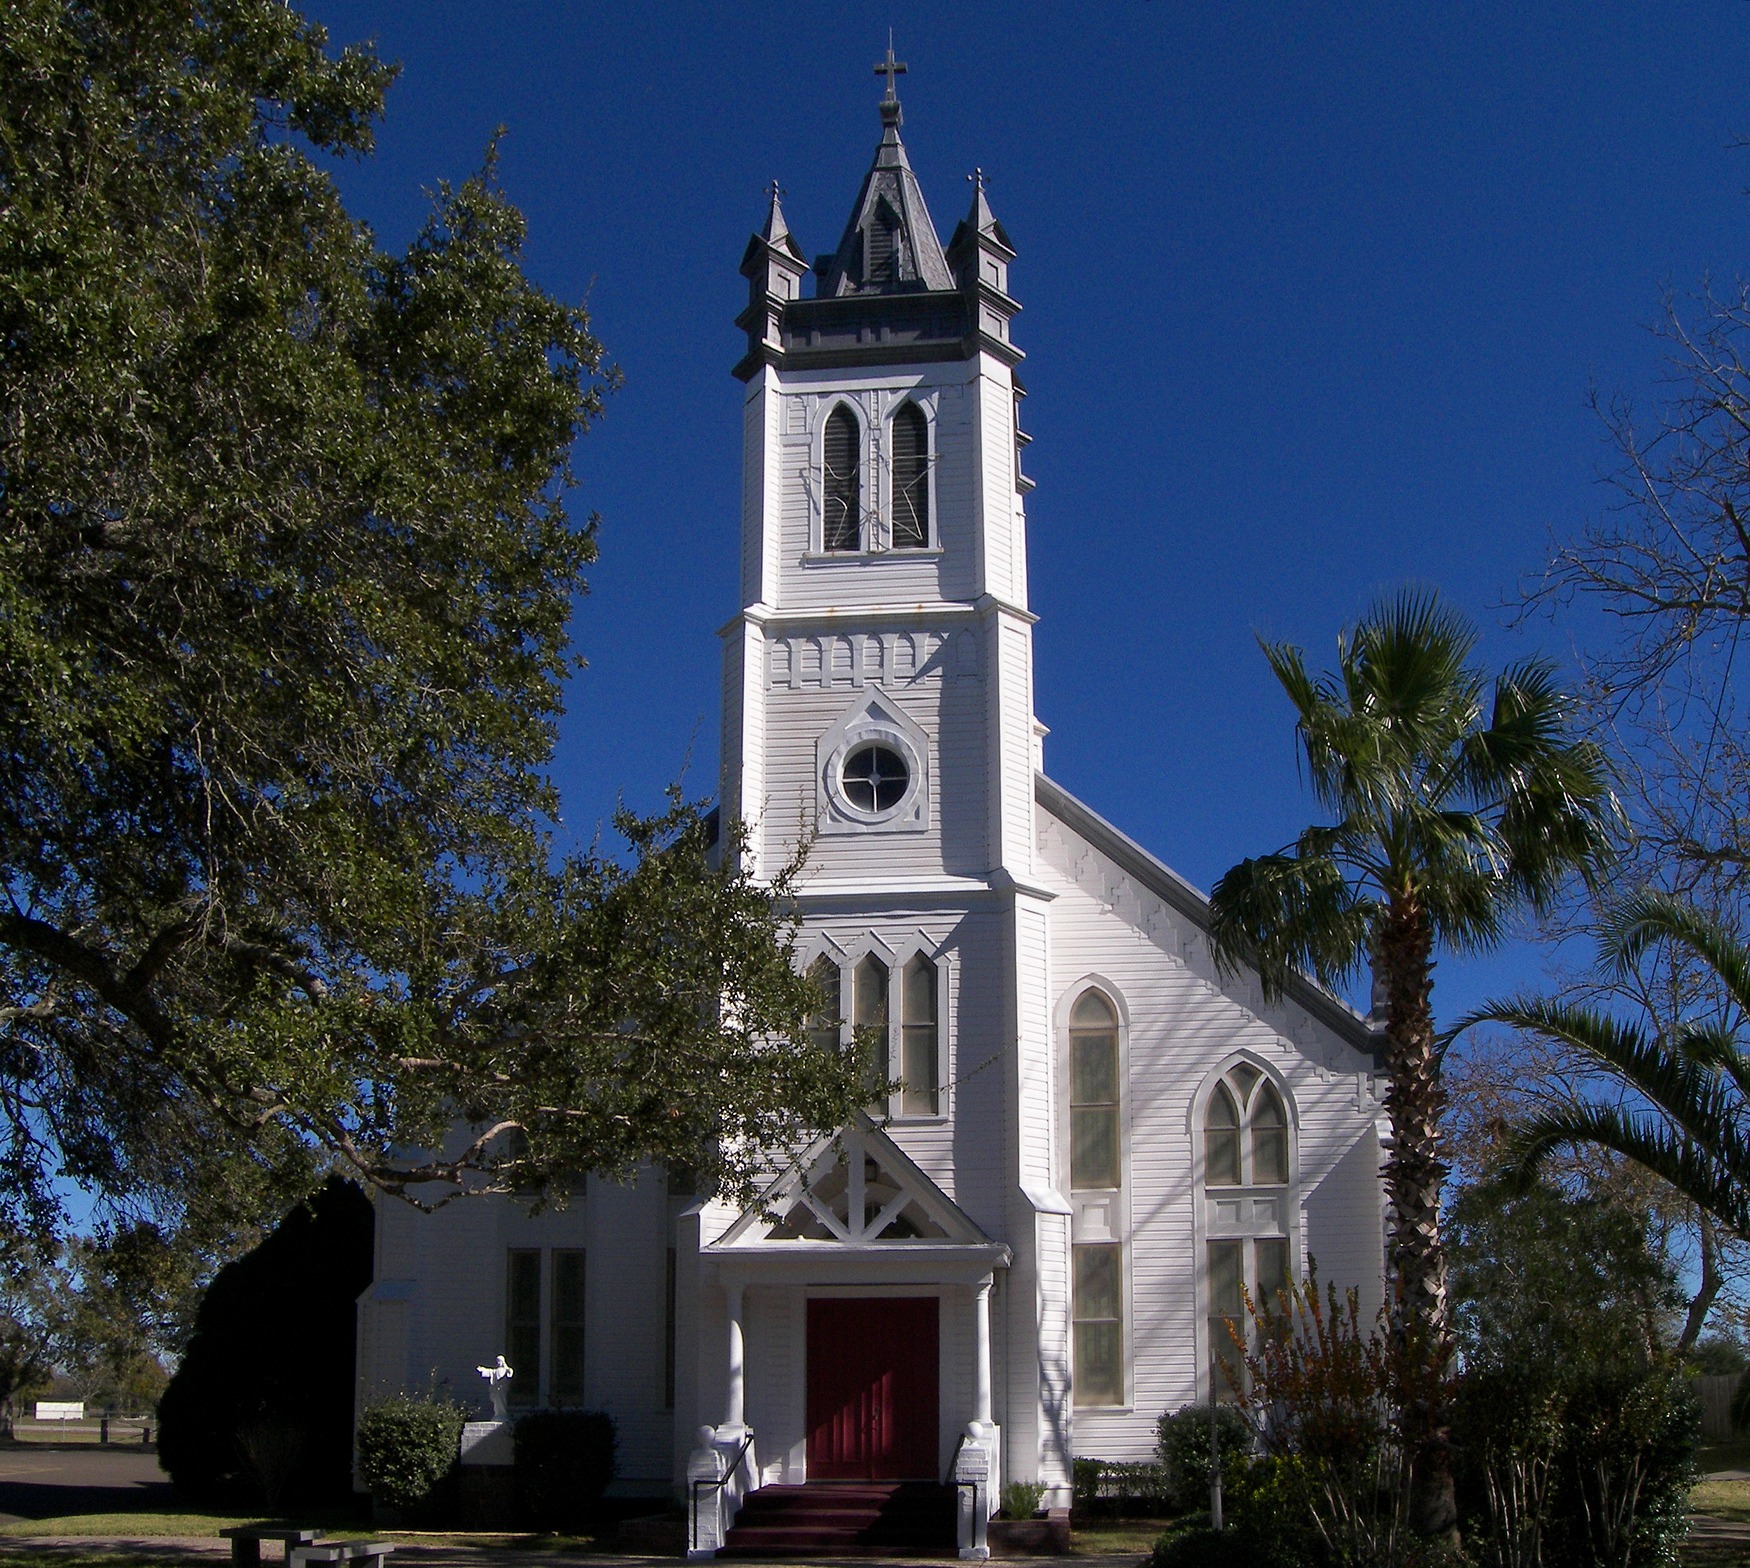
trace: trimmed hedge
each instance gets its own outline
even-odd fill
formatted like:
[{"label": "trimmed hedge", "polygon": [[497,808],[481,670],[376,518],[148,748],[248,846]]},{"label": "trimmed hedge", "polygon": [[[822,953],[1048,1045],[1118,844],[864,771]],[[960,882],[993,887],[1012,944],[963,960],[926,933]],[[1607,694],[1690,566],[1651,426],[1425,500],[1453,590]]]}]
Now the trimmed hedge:
[{"label": "trimmed hedge", "polygon": [[515,1483],[518,1513],[525,1524],[541,1530],[568,1531],[584,1527],[616,1472],[617,1431],[613,1419],[603,1412],[542,1410],[520,1417],[514,1429]]},{"label": "trimmed hedge", "polygon": [[[1186,1511],[1209,1506],[1211,1429],[1210,1405],[1190,1404],[1159,1418],[1157,1425],[1157,1447],[1168,1497],[1177,1510]],[[1219,1406],[1216,1421],[1224,1482],[1232,1480],[1250,1464],[1254,1436],[1245,1416],[1236,1406]]]},{"label": "trimmed hedge", "polygon": [[459,1461],[460,1437],[466,1417],[461,1407],[449,1402],[402,1395],[364,1409],[358,1423],[358,1464],[360,1477],[369,1488],[374,1505],[410,1519],[429,1519],[446,1511]]}]

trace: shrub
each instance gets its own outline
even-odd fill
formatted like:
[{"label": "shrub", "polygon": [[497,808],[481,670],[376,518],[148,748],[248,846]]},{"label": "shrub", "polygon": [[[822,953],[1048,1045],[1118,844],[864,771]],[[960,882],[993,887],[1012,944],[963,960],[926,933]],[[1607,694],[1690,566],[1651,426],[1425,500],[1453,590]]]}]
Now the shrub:
[{"label": "shrub", "polygon": [[1486,1568],[1540,1568],[1552,1494],[1558,1483],[1564,1397],[1560,1384],[1529,1369],[1509,1370],[1491,1367],[1469,1371],[1459,1379],[1453,1400],[1451,1436],[1457,1453],[1456,1478],[1465,1539]]},{"label": "shrub", "polygon": [[1154,1549],[1148,1568],[1313,1568],[1296,1541],[1236,1524],[1219,1532],[1205,1526],[1179,1530],[1164,1536]]},{"label": "shrub", "polygon": [[401,1514],[424,1518],[440,1511],[448,1500],[449,1484],[459,1463],[459,1444],[466,1413],[454,1403],[402,1395],[366,1408],[358,1420],[358,1468],[375,1504]]},{"label": "shrub", "polygon": [[544,1530],[574,1530],[583,1526],[615,1475],[617,1436],[614,1420],[605,1413],[567,1410],[534,1412],[519,1419],[514,1429],[515,1481],[518,1511],[527,1525]]},{"label": "shrub", "polygon": [[1408,1562],[1424,1549],[1409,1532],[1410,1455],[1395,1414],[1402,1409],[1445,1406],[1445,1383],[1413,1345],[1391,1332],[1383,1306],[1370,1330],[1362,1326],[1356,1290],[1341,1298],[1331,1285],[1322,1301],[1315,1271],[1305,1281],[1282,1292],[1282,1310],[1255,1311],[1257,1351],[1246,1357],[1249,1387],[1245,1405],[1258,1413],[1265,1452],[1282,1461],[1281,1475],[1332,1561],[1379,1568]]},{"label": "shrub", "polygon": [[1574,1379],[1564,1406],[1560,1482],[1554,1494],[1549,1531],[1554,1550],[1545,1559],[1577,1568],[1625,1568],[1678,1563],[1677,1548],[1687,1531],[1687,1495],[1694,1478],[1693,1449],[1699,1432],[1699,1412],[1693,1394],[1681,1378],[1666,1368],[1606,1370]]},{"label": "shrub", "polygon": [[1174,1511],[1165,1470],[1161,1464],[1098,1460],[1084,1457],[1073,1460],[1073,1506],[1082,1516],[1115,1515],[1157,1517]]},{"label": "shrub", "polygon": [[1038,1511],[1045,1489],[1044,1484],[1037,1482],[1010,1482],[1001,1488],[1001,1509],[1004,1517],[1010,1520],[1024,1520],[1033,1518]]},{"label": "shrub", "polygon": [[1606,1568],[1677,1563],[1677,1545],[1684,1535],[1697,1415],[1692,1393],[1682,1379],[1666,1367],[1622,1370],[1557,1369],[1554,1373],[1470,1371],[1460,1378],[1453,1404],[1453,1440],[1459,1452],[1460,1495],[1473,1554],[1490,1568]]},{"label": "shrub", "polygon": [[[1166,1496],[1174,1508],[1183,1511],[1209,1506],[1210,1482],[1211,1415],[1208,1403],[1187,1405],[1173,1413],[1161,1415],[1157,1424],[1157,1446]],[[1224,1485],[1244,1470],[1253,1446],[1253,1433],[1245,1416],[1236,1406],[1218,1406],[1216,1422]]]}]

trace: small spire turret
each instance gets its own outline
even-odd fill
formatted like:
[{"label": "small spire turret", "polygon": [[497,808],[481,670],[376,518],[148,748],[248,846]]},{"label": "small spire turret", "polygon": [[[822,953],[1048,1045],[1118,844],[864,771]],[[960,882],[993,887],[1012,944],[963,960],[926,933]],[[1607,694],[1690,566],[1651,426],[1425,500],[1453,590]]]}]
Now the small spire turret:
[{"label": "small spire turret", "polygon": [[808,273],[807,263],[798,244],[790,232],[781,207],[782,190],[774,178],[765,189],[770,202],[762,229],[750,238],[739,269],[750,282],[749,304],[735,322],[748,332],[749,356],[780,352],[782,344],[781,326],[785,305],[800,298],[802,280]]}]

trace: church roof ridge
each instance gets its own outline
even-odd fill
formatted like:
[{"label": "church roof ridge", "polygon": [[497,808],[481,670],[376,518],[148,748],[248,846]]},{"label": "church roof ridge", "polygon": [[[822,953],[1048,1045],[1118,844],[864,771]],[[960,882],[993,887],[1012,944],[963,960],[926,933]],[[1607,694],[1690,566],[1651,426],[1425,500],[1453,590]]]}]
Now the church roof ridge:
[{"label": "church roof ridge", "polygon": [[[1208,896],[1064,788],[1041,772],[1035,774],[1035,799],[1040,806],[1137,879],[1206,934],[1210,924]],[[1359,1051],[1379,1059],[1381,1044],[1367,1017],[1308,976],[1293,971],[1286,979],[1284,994]]]}]

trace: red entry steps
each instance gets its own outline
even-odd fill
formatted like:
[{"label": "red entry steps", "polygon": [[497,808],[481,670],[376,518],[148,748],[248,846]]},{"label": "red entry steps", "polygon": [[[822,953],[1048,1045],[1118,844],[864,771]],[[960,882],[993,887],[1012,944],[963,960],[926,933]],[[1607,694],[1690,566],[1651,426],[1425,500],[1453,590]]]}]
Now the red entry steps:
[{"label": "red entry steps", "polygon": [[957,1544],[956,1489],[931,1482],[815,1482],[800,1486],[767,1485],[746,1495],[719,1558],[790,1556],[952,1556]]}]

